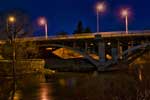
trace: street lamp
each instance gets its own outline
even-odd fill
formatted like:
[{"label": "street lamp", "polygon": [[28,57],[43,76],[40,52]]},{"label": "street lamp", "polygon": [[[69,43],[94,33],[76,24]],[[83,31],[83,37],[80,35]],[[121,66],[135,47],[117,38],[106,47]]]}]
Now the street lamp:
[{"label": "street lamp", "polygon": [[44,26],[45,30],[45,37],[47,40],[48,36],[48,32],[47,21],[45,17],[40,17],[38,21],[39,25]]},{"label": "street lamp", "polygon": [[[13,65],[12,63],[13,71],[13,75],[15,80],[15,69],[16,55],[16,50],[15,41],[15,37],[16,33],[14,28],[13,30],[10,31],[13,31],[9,33],[11,33],[11,39],[10,39],[13,49],[12,48],[13,52],[12,57],[13,55],[12,61]],[[7,21],[7,29],[10,23],[11,25],[11,27],[13,27],[12,24],[14,24],[16,22],[16,18],[13,16],[8,16]]]},{"label": "street lamp", "polygon": [[128,34],[128,17],[129,13],[127,9],[123,9],[121,13],[122,16],[125,17],[125,24],[126,30],[126,34]]},{"label": "street lamp", "polygon": [[99,13],[103,12],[105,10],[105,6],[104,3],[98,3],[96,6],[97,18],[97,34],[99,31]]},{"label": "street lamp", "polygon": [[8,23],[14,23],[16,20],[14,16],[9,16],[8,19]]},{"label": "street lamp", "polygon": [[8,16],[8,18],[6,20],[6,24],[7,32],[9,31],[8,27],[9,29],[9,24],[14,24],[16,22],[16,18],[13,16]]}]

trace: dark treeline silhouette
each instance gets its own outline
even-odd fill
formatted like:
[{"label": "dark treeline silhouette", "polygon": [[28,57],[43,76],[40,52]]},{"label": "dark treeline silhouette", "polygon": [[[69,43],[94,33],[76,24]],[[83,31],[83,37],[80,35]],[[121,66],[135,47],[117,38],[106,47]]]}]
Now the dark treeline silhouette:
[{"label": "dark treeline silhouette", "polygon": [[75,31],[72,33],[75,34],[87,33],[91,33],[92,32],[90,28],[91,27],[85,27],[84,29],[84,27],[81,20],[80,20],[77,25]]},{"label": "dark treeline silhouette", "polygon": [[[73,33],[71,34],[79,34],[88,33],[92,33],[91,28],[87,26],[88,27],[84,27],[82,23],[82,21],[78,21],[77,25]],[[68,32],[64,31],[59,31],[61,32],[58,32],[54,35],[69,35]]]},{"label": "dark treeline silhouette", "polygon": [[56,35],[68,35],[68,33],[64,31],[59,31],[61,32],[57,32]]},{"label": "dark treeline silhouette", "polygon": [[[30,16],[25,10],[21,9],[12,9],[8,10],[5,10],[0,12],[0,38],[3,39],[7,39],[12,37],[12,33],[16,33],[14,34],[18,37],[32,36],[35,31],[34,27],[30,18]],[[82,20],[78,21],[77,25],[73,33],[74,34],[89,33],[91,33],[92,32],[90,28],[91,27],[85,26],[87,27],[84,27],[82,21],[80,21]],[[9,16],[11,16],[15,17],[16,21],[13,24],[8,21]],[[61,31],[55,34],[56,35],[67,35],[69,34],[65,31]],[[13,32],[12,30],[13,28]]]}]

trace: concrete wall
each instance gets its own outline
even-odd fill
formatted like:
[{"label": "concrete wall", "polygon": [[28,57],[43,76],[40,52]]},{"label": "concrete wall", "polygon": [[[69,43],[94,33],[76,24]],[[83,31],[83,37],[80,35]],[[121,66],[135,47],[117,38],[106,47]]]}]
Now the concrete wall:
[{"label": "concrete wall", "polygon": [[[18,74],[26,73],[39,72],[43,71],[45,63],[46,62],[42,59],[29,59],[27,60],[19,60],[15,62],[15,72]],[[11,76],[13,69],[13,62],[10,60],[0,60],[0,74],[10,74]]]}]

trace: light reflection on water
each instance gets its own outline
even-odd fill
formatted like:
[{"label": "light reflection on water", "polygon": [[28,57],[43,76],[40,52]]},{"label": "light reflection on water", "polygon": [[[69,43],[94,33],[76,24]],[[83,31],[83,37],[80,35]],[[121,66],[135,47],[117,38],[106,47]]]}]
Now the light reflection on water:
[{"label": "light reflection on water", "polygon": [[41,100],[54,100],[51,95],[52,91],[51,85],[47,83],[42,83],[39,90],[41,91],[39,91],[40,99]]},{"label": "light reflection on water", "polygon": [[16,86],[16,90],[12,90],[12,80],[8,80],[6,79],[0,80],[1,85],[0,90],[0,100],[10,100],[9,98],[12,91],[15,91],[14,98],[14,100],[150,100],[150,73],[149,61],[150,57],[148,54],[147,56],[143,56],[142,58],[137,59],[134,63],[129,66],[129,70],[111,72],[101,73],[93,72],[95,73],[57,73],[53,75],[45,77],[44,75],[29,75],[17,78],[16,83],[15,81]]},{"label": "light reflection on water", "polygon": [[139,70],[139,80],[142,81],[143,80],[142,76],[143,78],[142,73],[142,72],[143,71]]},{"label": "light reflection on water", "polygon": [[21,90],[18,90],[17,92],[16,90],[13,98],[15,100],[21,100],[20,96],[21,97],[22,97],[21,94]]},{"label": "light reflection on water", "polygon": [[139,76],[139,80],[142,81],[143,79],[143,70],[142,72],[143,66],[141,64],[138,70]]}]

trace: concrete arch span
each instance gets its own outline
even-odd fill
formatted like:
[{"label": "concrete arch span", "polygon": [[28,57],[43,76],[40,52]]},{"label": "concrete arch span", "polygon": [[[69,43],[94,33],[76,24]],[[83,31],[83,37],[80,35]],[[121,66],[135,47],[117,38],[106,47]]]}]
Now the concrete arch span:
[{"label": "concrete arch span", "polygon": [[68,46],[57,44],[50,44],[46,45],[40,45],[43,46],[49,46],[56,47],[65,48],[73,51],[81,55],[86,59],[89,61],[90,61],[90,64],[91,62],[94,66],[98,66],[99,64],[99,62],[94,59],[85,52],[79,50]]},{"label": "concrete arch span", "polygon": [[[138,45],[128,49],[123,52],[121,56],[122,56],[124,60],[126,56],[127,55],[129,54],[129,52],[133,52],[140,49],[144,49],[148,46],[150,46],[150,43],[143,43],[145,44]],[[131,57],[130,55],[129,57]],[[131,53],[131,55],[132,55],[132,54]],[[119,58],[119,57],[118,56],[118,58]],[[128,58],[127,57],[127,59],[128,59]]]}]

